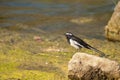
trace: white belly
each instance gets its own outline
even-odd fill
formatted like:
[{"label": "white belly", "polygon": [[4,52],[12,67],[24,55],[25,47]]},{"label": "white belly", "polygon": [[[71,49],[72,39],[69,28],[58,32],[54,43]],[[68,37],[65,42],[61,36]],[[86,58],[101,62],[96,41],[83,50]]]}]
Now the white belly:
[{"label": "white belly", "polygon": [[77,45],[78,43],[77,42],[72,40],[71,38],[70,40],[70,45],[77,49],[79,49],[79,46]]}]

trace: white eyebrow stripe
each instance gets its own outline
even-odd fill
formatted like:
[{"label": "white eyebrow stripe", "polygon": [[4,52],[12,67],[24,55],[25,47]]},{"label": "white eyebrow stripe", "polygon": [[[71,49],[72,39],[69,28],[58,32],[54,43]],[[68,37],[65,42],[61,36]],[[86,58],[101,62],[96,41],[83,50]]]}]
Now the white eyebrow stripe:
[{"label": "white eyebrow stripe", "polygon": [[73,35],[70,33],[66,33],[66,35]]}]

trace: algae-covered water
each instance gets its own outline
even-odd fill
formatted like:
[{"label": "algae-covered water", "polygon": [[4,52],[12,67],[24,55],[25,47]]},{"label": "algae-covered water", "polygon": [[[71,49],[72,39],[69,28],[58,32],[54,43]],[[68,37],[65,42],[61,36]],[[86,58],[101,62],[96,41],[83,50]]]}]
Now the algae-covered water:
[{"label": "algae-covered water", "polygon": [[[68,0],[70,1],[66,0],[0,0],[0,27],[5,28],[11,27],[11,29],[16,30],[16,28],[21,27],[25,28],[27,25],[28,31],[32,27],[36,28],[40,33],[44,33],[48,34],[50,33],[59,34],[57,35],[62,34],[69,31],[79,35],[82,35],[93,38],[104,38],[104,28],[110,18],[112,13],[115,6],[115,2],[118,0]],[[33,33],[36,31],[32,31]],[[89,35],[90,34],[92,35]]]}]

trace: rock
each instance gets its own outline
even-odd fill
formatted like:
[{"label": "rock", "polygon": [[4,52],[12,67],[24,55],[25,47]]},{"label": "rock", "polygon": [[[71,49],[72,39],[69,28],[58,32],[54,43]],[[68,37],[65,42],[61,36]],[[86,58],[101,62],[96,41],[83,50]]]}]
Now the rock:
[{"label": "rock", "polygon": [[120,41],[120,1],[119,1],[114,10],[114,14],[113,12],[112,16],[107,25],[105,28],[105,34],[107,39],[116,41]]},{"label": "rock", "polygon": [[72,80],[115,80],[113,79],[117,80],[120,79],[120,67],[119,63],[116,62],[108,59],[106,58],[99,57],[85,53],[78,53],[74,54],[72,58],[69,62],[68,67],[68,78]]},{"label": "rock", "polygon": [[42,41],[42,40],[40,36],[34,36],[33,39],[37,41]]}]

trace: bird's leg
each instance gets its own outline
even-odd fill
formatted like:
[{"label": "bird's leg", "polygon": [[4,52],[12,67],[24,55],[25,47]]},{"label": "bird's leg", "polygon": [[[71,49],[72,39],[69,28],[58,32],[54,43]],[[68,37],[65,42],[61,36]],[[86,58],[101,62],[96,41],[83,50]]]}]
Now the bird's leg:
[{"label": "bird's leg", "polygon": [[76,50],[78,51],[76,52],[80,52],[81,48],[80,48]]}]

